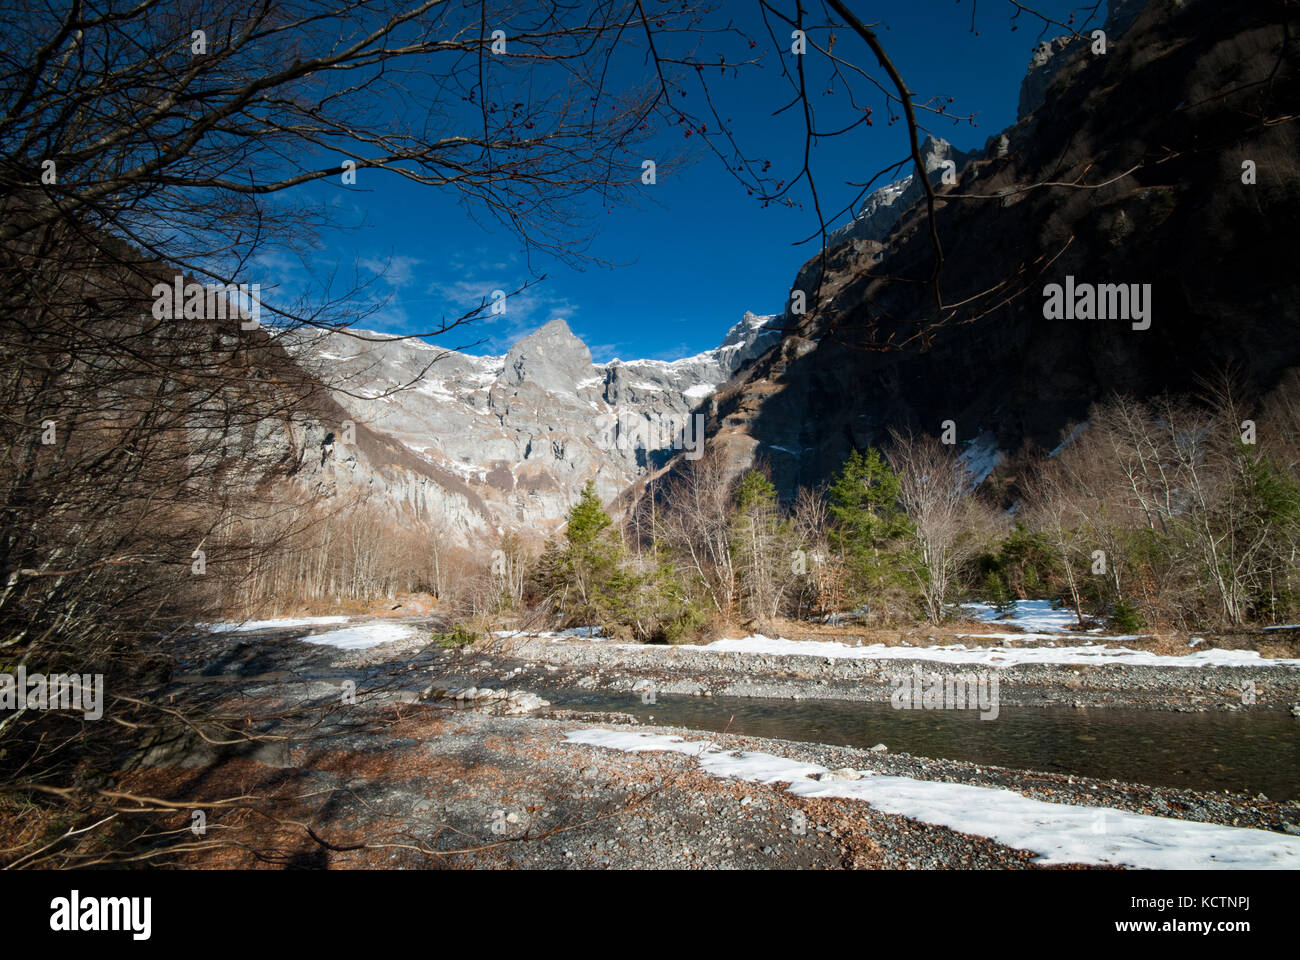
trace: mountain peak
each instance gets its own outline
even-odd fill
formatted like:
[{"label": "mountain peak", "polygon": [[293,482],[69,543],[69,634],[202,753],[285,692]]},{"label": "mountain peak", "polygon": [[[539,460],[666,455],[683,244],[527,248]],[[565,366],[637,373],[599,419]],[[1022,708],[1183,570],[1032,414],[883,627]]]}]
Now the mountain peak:
[{"label": "mountain peak", "polygon": [[558,317],[549,321],[523,339],[530,339],[534,337],[566,336],[578,339],[564,319]]},{"label": "mountain peak", "polygon": [[555,318],[515,343],[507,353],[502,378],[509,385],[518,386],[526,380],[552,392],[573,392],[579,382],[591,374],[592,358],[587,345],[574,334],[563,319]]},{"label": "mountain peak", "polygon": [[[851,239],[865,239],[882,243],[898,222],[902,214],[920,199],[925,189],[916,180],[914,170],[900,179],[879,187],[867,196],[852,220],[828,234],[827,248]],[[960,170],[973,153],[962,151],[943,138],[927,135],[920,147],[920,152],[928,180],[934,183],[941,179],[946,163],[951,161],[956,171]]]}]

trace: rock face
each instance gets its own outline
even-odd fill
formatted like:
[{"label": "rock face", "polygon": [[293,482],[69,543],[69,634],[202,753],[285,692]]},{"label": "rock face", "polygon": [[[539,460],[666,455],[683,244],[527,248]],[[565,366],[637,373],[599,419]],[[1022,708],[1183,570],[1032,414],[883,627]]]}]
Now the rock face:
[{"label": "rock face", "polygon": [[[852,221],[828,234],[828,247],[858,238],[881,244],[891,232],[902,214],[920,200],[924,192],[922,186],[913,173],[876,190],[868,196]],[[932,184],[940,184],[945,168],[956,174],[973,155],[959,150],[942,138],[927,136],[921,144],[920,149],[927,176]]]},{"label": "rock face", "polygon": [[[1293,224],[1300,221],[1300,131],[1295,123],[1265,122],[1292,114],[1300,96],[1300,51],[1283,41],[1282,8],[1260,3],[1224,5],[1213,0],[1117,0],[1111,4],[1107,54],[1096,55],[1081,41],[1054,55],[1055,71],[1035,108],[964,165],[957,184],[935,190],[989,197],[940,203],[936,219],[945,250],[939,281],[945,308],[937,313],[931,279],[934,261],[923,203],[902,211],[880,242],[852,236],[828,249],[829,274],[807,316],[786,318],[782,342],[746,367],[713,398],[708,441],[722,448],[736,470],[762,459],[785,495],[827,479],[853,448],[882,443],[890,427],[914,427],[935,435],[949,418],[974,459],[995,463],[998,451],[1057,447],[1066,425],[1086,419],[1090,404],[1118,391],[1145,397],[1162,391],[1187,392],[1228,363],[1263,390],[1300,362],[1300,300],[1295,296]],[[1065,319],[1045,316],[1045,288],[1071,278],[1089,284],[1151,284],[1150,328],[1136,330],[1129,318]],[[1257,184],[1242,183],[1244,160],[1257,164]],[[813,259],[796,276],[797,289],[819,265]],[[881,201],[868,218],[901,205]]]},{"label": "rock face", "polygon": [[[1084,23],[1079,32],[1087,39],[1087,43],[1066,35],[1042,41],[1034,51],[1027,74],[1022,83],[1018,106],[1017,119],[1023,121],[1042,106],[1048,97],[1048,88],[1068,58],[1060,55],[1073,45],[1087,46],[1092,40],[1092,33],[1097,25]],[[1132,24],[1146,5],[1147,0],[1111,0],[1105,22],[1099,27],[1104,32],[1108,50]]]},{"label": "rock face", "polygon": [[[364,426],[368,444],[384,446],[374,457],[387,463],[390,475],[379,475],[364,451],[327,443],[316,482],[338,485],[340,478],[379,487],[395,515],[426,518],[467,542],[510,528],[543,533],[560,521],[588,479],[594,479],[600,496],[610,501],[638,477],[665,464],[689,439],[682,434],[696,409],[738,369],[781,339],[776,317],[747,313],[717,348],[679,361],[617,360],[595,365],[587,347],[562,320],[554,320],[515,343],[504,357],[474,356],[364,331],[337,333],[285,343],[297,362],[331,385],[340,415]],[[326,440],[327,423],[300,440],[308,449]]]},{"label": "rock face", "polygon": [[355,420],[347,411],[323,396],[314,411],[301,413],[289,421],[267,419],[260,423],[254,437],[246,438],[241,454],[250,480],[258,476],[258,464],[295,463],[294,481],[312,499],[334,503],[342,507],[351,503],[364,504],[409,525],[436,527],[451,542],[463,545],[486,541],[498,531],[488,504],[464,478],[416,455],[394,439]]},{"label": "rock face", "polygon": [[1043,41],[1035,51],[1026,76],[1022,82],[1018,104],[1017,119],[1024,120],[1043,105],[1046,99],[1047,89],[1061,66],[1068,59],[1059,55],[1072,44],[1072,38],[1067,35]]},{"label": "rock face", "polygon": [[591,372],[592,358],[586,344],[574,335],[562,319],[555,319],[513,345],[506,356],[501,379],[506,386],[519,387],[527,381],[545,391],[563,395],[575,392],[580,382]]}]

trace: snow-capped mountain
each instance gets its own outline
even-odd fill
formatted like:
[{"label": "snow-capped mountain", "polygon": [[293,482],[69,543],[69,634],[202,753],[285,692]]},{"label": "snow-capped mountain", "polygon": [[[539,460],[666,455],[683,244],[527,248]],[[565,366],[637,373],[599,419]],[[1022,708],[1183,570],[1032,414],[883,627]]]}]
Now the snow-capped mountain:
[{"label": "snow-capped mountain", "polygon": [[[828,234],[828,247],[853,239],[863,239],[882,243],[895,226],[903,213],[920,199],[924,192],[921,184],[915,181],[914,173],[878,188],[867,196],[851,221]],[[946,168],[956,174],[974,154],[958,150],[942,138],[927,136],[921,144],[920,149],[927,174],[932,184],[940,183]]]},{"label": "snow-capped mountain", "polygon": [[[453,476],[473,497],[438,490],[433,512],[470,539],[474,533],[508,528],[545,529],[556,524],[589,478],[603,498],[610,501],[638,477],[666,462],[675,450],[691,444],[691,417],[733,372],[780,340],[779,317],[746,313],[717,348],[676,361],[637,360],[594,363],[587,345],[561,320],[554,320],[514,344],[505,356],[476,356],[360,330],[301,338],[285,344],[297,361],[330,386],[333,398],[354,420],[376,434],[395,440],[438,476]],[[337,444],[330,454],[346,465],[356,452]],[[390,499],[399,511],[416,493],[398,490]]]}]

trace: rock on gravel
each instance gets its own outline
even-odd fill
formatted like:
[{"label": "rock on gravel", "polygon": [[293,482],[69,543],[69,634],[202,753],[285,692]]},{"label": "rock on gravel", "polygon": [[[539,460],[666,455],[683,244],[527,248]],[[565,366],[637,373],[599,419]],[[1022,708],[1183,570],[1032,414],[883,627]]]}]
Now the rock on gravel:
[{"label": "rock on gravel", "polygon": [[856,770],[850,767],[846,767],[829,771],[817,775],[815,779],[822,781],[854,781],[862,779],[863,775]]}]

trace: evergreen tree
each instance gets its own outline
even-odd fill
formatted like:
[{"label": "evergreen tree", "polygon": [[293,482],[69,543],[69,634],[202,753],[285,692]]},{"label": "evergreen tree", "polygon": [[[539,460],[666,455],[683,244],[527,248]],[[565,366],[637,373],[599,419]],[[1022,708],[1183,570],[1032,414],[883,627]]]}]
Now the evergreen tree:
[{"label": "evergreen tree", "polygon": [[657,559],[629,555],[612,528],[612,519],[601,504],[592,482],[588,482],[567,515],[564,543],[552,542],[539,559],[532,580],[540,596],[554,604],[569,626],[602,626],[608,630],[627,629],[635,640],[657,640],[675,643],[700,638],[711,628],[711,620],[702,602],[690,592],[680,571],[666,555]]},{"label": "evergreen tree", "polygon": [[612,520],[601,504],[595,489],[594,480],[588,480],[580,494],[578,500],[567,514],[566,538],[571,546],[582,549],[589,548],[599,542],[603,532],[611,525]]},{"label": "evergreen tree", "polygon": [[906,518],[899,505],[899,478],[875,448],[869,448],[864,452],[854,449],[829,487],[831,516],[835,523],[832,545],[841,548],[859,546],[876,546],[902,536],[906,531]]},{"label": "evergreen tree", "polygon": [[910,523],[899,504],[899,477],[874,447],[863,451],[853,450],[829,487],[829,513],[833,522],[828,537],[831,547],[843,556],[849,575],[850,587],[856,601],[880,604],[909,589],[905,563],[905,539]]},{"label": "evergreen tree", "polygon": [[742,514],[756,516],[775,510],[777,505],[777,492],[769,477],[757,470],[749,470],[743,476],[737,488],[736,497],[737,510]]},{"label": "evergreen tree", "polygon": [[566,537],[568,542],[567,563],[569,584],[573,592],[571,607],[573,614],[589,623],[599,623],[606,619],[615,603],[618,592],[615,581],[619,578],[623,546],[608,533],[612,520],[601,504],[593,482],[589,480],[567,516]]}]

